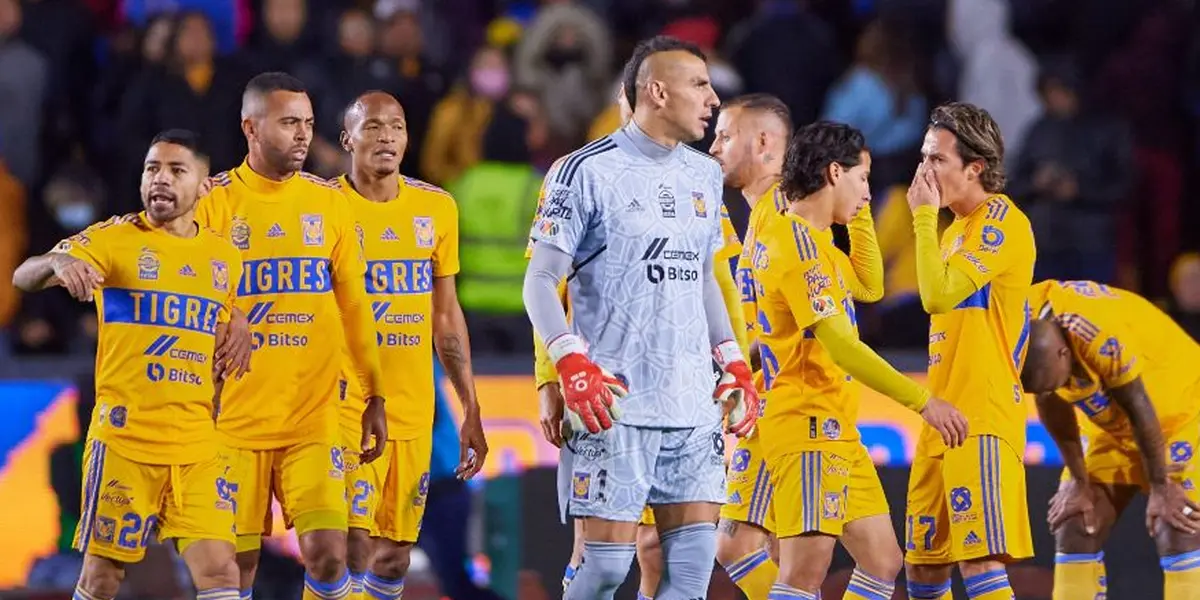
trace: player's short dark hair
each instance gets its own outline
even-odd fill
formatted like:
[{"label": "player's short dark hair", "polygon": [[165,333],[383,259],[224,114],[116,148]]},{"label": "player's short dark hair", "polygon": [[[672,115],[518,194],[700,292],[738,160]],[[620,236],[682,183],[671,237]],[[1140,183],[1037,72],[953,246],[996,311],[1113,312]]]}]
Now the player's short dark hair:
[{"label": "player's short dark hair", "polygon": [[836,163],[848,169],[861,164],[862,152],[867,149],[864,135],[858,129],[845,124],[826,121],[819,121],[800,128],[792,138],[785,153],[782,174],[781,189],[790,201],[807,197],[827,186],[827,170],[831,164]]},{"label": "player's short dark hair", "polygon": [[180,146],[186,148],[198,159],[203,162],[207,163],[209,158],[207,154],[202,148],[201,141],[199,135],[192,131],[184,129],[167,129],[155,135],[150,144],[150,146],[160,143],[167,143]]},{"label": "player's short dark hair", "polygon": [[308,93],[305,85],[299,78],[284,72],[263,72],[253,77],[246,85],[245,93],[263,95],[278,91],[283,91],[297,93]]},{"label": "player's short dark hair", "polygon": [[640,70],[647,58],[654,54],[673,51],[682,51],[687,52],[707,62],[707,56],[697,45],[668,36],[658,35],[640,42],[635,46],[632,55],[623,68],[622,75],[626,99],[632,111],[636,106],[637,78]]},{"label": "player's short dark hair", "polygon": [[752,93],[736,97],[723,103],[721,109],[739,108],[744,111],[751,111],[770,114],[779,120],[785,127],[786,136],[790,139],[794,127],[790,111],[787,105],[776,96],[765,93]]},{"label": "player's short dark hair", "polygon": [[983,160],[984,166],[980,176],[980,184],[987,193],[1002,193],[1006,183],[1006,175],[1004,165],[1004,142],[999,126],[987,110],[971,104],[962,102],[952,102],[936,107],[931,114],[929,128],[946,130],[956,137],[956,149],[964,165]]}]

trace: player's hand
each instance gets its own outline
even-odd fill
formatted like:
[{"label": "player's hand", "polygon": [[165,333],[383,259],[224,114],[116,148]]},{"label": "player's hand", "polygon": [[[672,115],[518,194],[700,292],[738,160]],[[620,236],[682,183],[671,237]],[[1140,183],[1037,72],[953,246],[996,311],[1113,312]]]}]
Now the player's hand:
[{"label": "player's hand", "polygon": [[54,253],[51,262],[54,276],[63,287],[67,289],[71,296],[80,301],[89,302],[93,300],[95,290],[99,289],[104,279],[96,269],[86,262],[82,260],[63,253]]},{"label": "player's hand", "polygon": [[561,448],[564,441],[564,401],[560,383],[548,383],[538,388],[539,410],[539,418],[544,438],[555,447]]},{"label": "player's hand", "polygon": [[460,462],[456,469],[456,476],[461,480],[467,480],[476,475],[481,469],[488,453],[488,448],[482,424],[478,404],[473,409],[466,411],[460,431]]},{"label": "player's hand", "polygon": [[941,191],[933,170],[927,166],[928,163],[922,162],[918,167],[907,193],[908,203],[911,209],[915,210],[921,206],[931,206],[941,208]]},{"label": "player's hand", "polygon": [[250,362],[252,350],[251,334],[248,320],[244,312],[235,307],[231,312],[231,318],[226,328],[225,336],[216,349],[214,355],[214,369],[217,380],[222,381],[231,375],[239,380],[245,373],[250,371]]},{"label": "player's hand", "polygon": [[615,398],[623,397],[628,392],[625,384],[590,360],[586,355],[578,352],[571,352],[559,359],[555,364],[562,386],[565,407],[572,427],[575,431],[587,431],[594,434],[611,428],[615,420],[620,419],[620,410]]},{"label": "player's hand", "polygon": [[1097,529],[1095,514],[1094,488],[1089,484],[1076,481],[1072,479],[1063,482],[1050,501],[1050,507],[1047,518],[1052,533],[1056,533],[1068,520],[1076,516],[1081,516],[1087,535],[1092,535],[1096,533]]},{"label": "player's hand", "polygon": [[366,399],[366,407],[362,415],[361,424],[362,433],[361,444],[361,463],[365,464],[373,461],[381,456],[387,440],[387,421],[384,397],[372,396]]},{"label": "player's hand", "polygon": [[923,419],[941,435],[944,442],[948,447],[953,448],[959,447],[966,441],[968,434],[968,422],[965,416],[952,405],[942,399],[934,397],[929,399],[925,406],[920,413]]},{"label": "player's hand", "polygon": [[723,413],[727,423],[726,430],[741,438],[751,435],[758,419],[762,414],[762,402],[753,383],[750,367],[743,360],[737,360],[726,365],[714,393],[714,399],[722,404]]},{"label": "player's hand", "polygon": [[1180,482],[1174,479],[1170,479],[1165,483],[1151,486],[1146,511],[1146,525],[1151,535],[1155,537],[1163,523],[1185,534],[1193,535],[1200,531],[1200,506],[1188,499],[1186,492]]}]

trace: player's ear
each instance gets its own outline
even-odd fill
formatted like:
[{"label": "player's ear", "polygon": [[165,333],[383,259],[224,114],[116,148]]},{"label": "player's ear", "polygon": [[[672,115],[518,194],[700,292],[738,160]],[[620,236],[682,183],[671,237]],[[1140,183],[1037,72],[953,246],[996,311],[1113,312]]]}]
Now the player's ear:
[{"label": "player's ear", "polygon": [[340,134],[339,138],[342,149],[347,152],[352,152],[352,145],[350,137],[347,131],[343,130]]},{"label": "player's ear", "polygon": [[826,169],[826,177],[829,184],[832,185],[836,184],[842,174],[842,166],[835,161],[832,161]]},{"label": "player's ear", "polygon": [[241,122],[241,129],[244,136],[249,140],[255,137],[256,133],[253,120],[249,118],[243,118]]}]

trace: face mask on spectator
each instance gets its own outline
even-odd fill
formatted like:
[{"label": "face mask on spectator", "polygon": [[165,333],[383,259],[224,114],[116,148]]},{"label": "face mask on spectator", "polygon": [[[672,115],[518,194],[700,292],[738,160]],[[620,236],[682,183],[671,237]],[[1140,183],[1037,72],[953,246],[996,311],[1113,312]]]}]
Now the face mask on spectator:
[{"label": "face mask on spectator", "polygon": [[94,221],[95,215],[95,211],[93,206],[87,203],[80,203],[76,202],[59,206],[55,212],[56,217],[60,225],[65,229],[73,231],[79,231],[84,229]]},{"label": "face mask on spectator", "polygon": [[470,77],[471,87],[479,94],[490,99],[496,100],[501,98],[508,92],[509,78],[507,70],[499,68],[479,68],[472,71]]}]

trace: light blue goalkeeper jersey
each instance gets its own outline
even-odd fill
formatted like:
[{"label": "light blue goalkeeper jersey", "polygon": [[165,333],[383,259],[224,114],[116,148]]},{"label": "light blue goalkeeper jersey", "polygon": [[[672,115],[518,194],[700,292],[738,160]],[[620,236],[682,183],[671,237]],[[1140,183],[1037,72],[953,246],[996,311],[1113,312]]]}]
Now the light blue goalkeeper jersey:
[{"label": "light blue goalkeeper jersey", "polygon": [[587,145],[559,161],[543,182],[545,199],[531,233],[533,240],[553,245],[574,258],[567,292],[572,304],[572,331],[586,342],[591,360],[628,381],[629,394],[622,402],[623,424],[642,427],[679,428],[707,425],[721,418],[712,396],[714,385],[711,348],[703,298],[706,266],[722,243],[720,221],[723,179],[719,164],[711,157],[682,144],[669,149],[648,138],[633,122],[623,129]]}]

